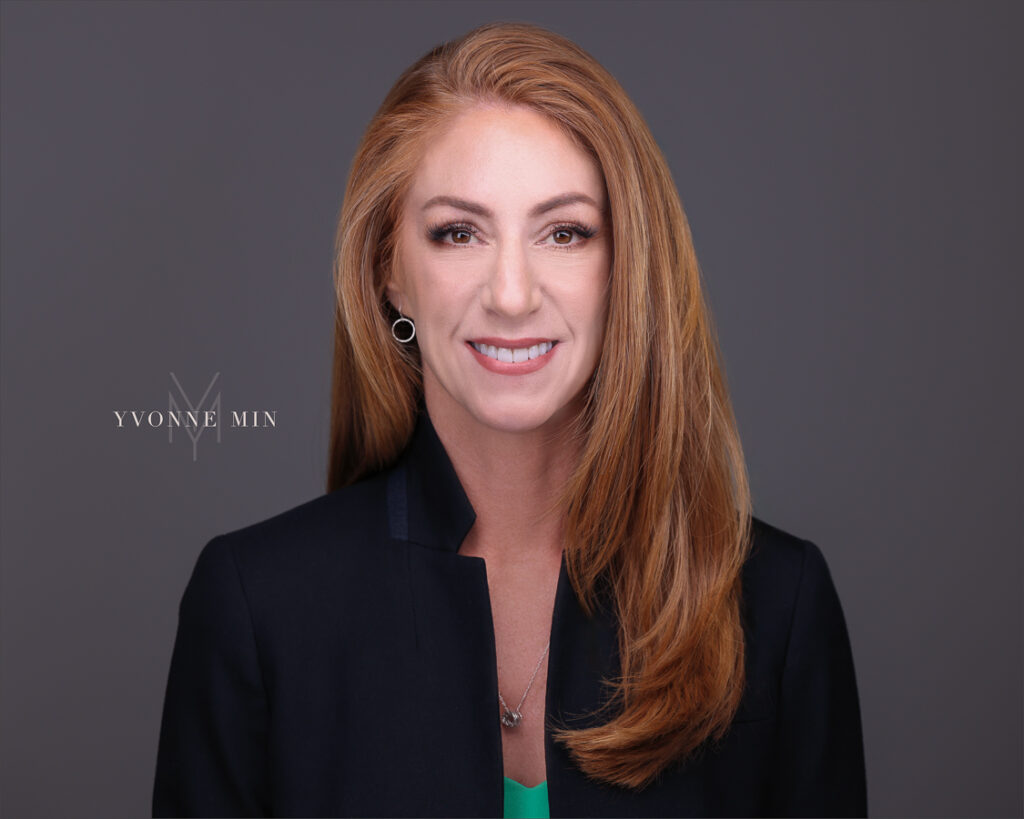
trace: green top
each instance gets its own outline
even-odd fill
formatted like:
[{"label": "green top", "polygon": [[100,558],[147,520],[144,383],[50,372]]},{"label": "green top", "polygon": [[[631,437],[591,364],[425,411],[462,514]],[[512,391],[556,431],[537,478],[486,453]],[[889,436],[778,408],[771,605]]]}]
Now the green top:
[{"label": "green top", "polygon": [[549,813],[547,782],[544,781],[533,787],[527,787],[515,780],[506,776],[504,780],[504,818],[509,819],[548,819]]}]

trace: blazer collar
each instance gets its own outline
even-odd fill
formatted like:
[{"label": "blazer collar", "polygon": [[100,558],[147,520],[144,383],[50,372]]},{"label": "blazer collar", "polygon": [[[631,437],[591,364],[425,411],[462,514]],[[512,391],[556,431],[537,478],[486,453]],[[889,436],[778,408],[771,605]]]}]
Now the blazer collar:
[{"label": "blazer collar", "polygon": [[445,449],[437,434],[422,399],[419,404],[416,424],[410,442],[388,478],[388,501],[390,534],[392,538],[411,541],[442,551],[457,552],[476,519],[476,514],[464,490]]},{"label": "blazer collar", "polygon": [[[553,740],[550,725],[578,728],[593,726],[606,719],[598,710],[608,695],[603,682],[620,674],[616,615],[602,598],[591,618],[583,614],[569,579],[563,554],[556,590],[550,635],[550,656],[545,689],[545,758],[551,816],[598,816],[606,813],[607,789],[599,789],[578,769],[566,748]],[[389,536],[455,555],[477,517],[421,400],[415,429],[407,447],[387,476]],[[497,672],[492,630],[475,631],[476,643],[462,636],[456,642],[461,652],[474,658],[467,668],[478,670],[484,661],[491,670],[486,678],[473,677],[476,672],[467,671],[449,684],[461,690],[476,678],[477,686],[469,700],[489,703],[478,713],[479,724],[491,728],[481,735],[484,745],[473,750],[478,760],[493,760],[493,815],[500,815],[502,748],[497,706]],[[472,573],[417,574],[414,587],[419,596],[416,611],[432,611],[430,600],[449,600],[440,610],[447,610],[455,598],[470,606],[466,622],[487,622],[489,601],[485,571],[481,558],[469,558],[461,568]],[[465,797],[467,806],[476,798],[477,783],[466,781],[457,786],[470,788]],[[455,578],[459,586],[436,585],[437,578]],[[438,622],[422,623],[421,634],[432,633]],[[441,639],[439,651],[453,651],[451,644]],[[458,705],[464,715],[471,706],[464,702]],[[480,778],[486,778],[488,770],[481,770]]]}]

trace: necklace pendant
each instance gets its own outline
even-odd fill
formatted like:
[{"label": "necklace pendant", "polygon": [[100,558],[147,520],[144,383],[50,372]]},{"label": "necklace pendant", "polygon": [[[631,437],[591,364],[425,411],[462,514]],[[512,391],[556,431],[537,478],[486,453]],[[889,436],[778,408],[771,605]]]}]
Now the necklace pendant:
[{"label": "necklace pendant", "polygon": [[514,728],[518,726],[522,720],[522,716],[520,712],[512,710],[506,706],[500,718],[503,725],[509,728]]}]

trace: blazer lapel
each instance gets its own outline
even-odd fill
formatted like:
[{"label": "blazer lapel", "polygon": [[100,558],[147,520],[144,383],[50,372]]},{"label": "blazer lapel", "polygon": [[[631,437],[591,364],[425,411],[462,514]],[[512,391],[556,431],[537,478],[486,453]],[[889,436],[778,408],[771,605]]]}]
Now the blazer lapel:
[{"label": "blazer lapel", "polygon": [[[438,731],[439,755],[424,761],[444,784],[447,800],[436,805],[454,815],[503,815],[503,765],[499,716],[496,651],[484,559],[456,553],[477,517],[422,403],[411,443],[387,479],[388,515],[391,538],[414,545],[406,551],[415,623],[416,664],[426,696],[423,730]],[[594,815],[583,807],[601,799],[601,792],[573,764],[566,750],[551,738],[552,727],[579,728],[595,723],[595,712],[604,701],[601,680],[618,674],[617,627],[614,616],[604,605],[590,618],[585,616],[570,583],[563,556],[556,591],[546,687],[545,753],[551,816]]]},{"label": "blazer lapel", "polygon": [[619,672],[616,618],[604,601],[589,619],[583,612],[568,576],[563,555],[553,615],[546,698],[545,748],[550,816],[598,816],[604,788],[586,777],[572,761],[566,748],[554,740],[551,730],[558,727],[574,729],[589,727],[606,721],[611,715],[597,712],[607,699],[607,690],[602,687],[602,680],[614,678]]}]

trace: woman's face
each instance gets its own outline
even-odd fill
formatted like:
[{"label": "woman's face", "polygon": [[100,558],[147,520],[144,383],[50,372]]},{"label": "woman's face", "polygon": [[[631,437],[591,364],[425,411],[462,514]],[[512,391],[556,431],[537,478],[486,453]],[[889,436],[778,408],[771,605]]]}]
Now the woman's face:
[{"label": "woman's face", "polygon": [[604,180],[598,164],[540,114],[529,108],[480,107],[469,108],[429,143],[401,209],[393,275],[387,289],[391,303],[414,321],[423,363],[424,390],[431,413],[450,412],[502,431],[524,431],[561,424],[579,410],[583,389],[597,365],[603,338],[612,250]]}]

